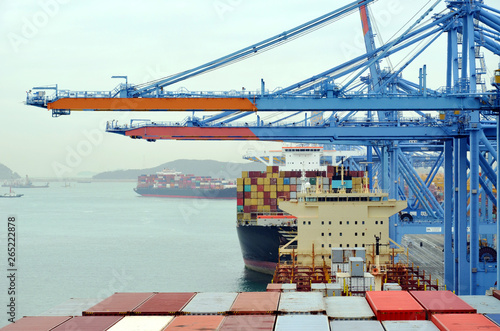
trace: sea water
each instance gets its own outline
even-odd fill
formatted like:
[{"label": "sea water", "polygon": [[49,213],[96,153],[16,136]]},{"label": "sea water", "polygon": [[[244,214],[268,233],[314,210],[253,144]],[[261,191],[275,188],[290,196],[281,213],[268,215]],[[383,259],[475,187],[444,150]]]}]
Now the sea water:
[{"label": "sea water", "polygon": [[[16,193],[24,194],[22,198],[0,199],[0,292],[0,323],[0,327],[8,324],[10,299],[14,297],[16,318],[39,315],[71,298],[92,298],[103,299],[116,292],[216,292],[262,291],[271,280],[270,276],[246,270],[243,263],[236,231],[236,202],[232,200],[208,200],[141,197],[134,192],[135,182],[104,183],[66,183],[52,182],[48,188],[30,189],[15,189]],[[15,295],[8,294],[11,283],[7,240],[9,231],[15,234]],[[8,217],[14,217],[15,229],[8,229]],[[0,188],[0,194],[8,192],[9,188]]]}]

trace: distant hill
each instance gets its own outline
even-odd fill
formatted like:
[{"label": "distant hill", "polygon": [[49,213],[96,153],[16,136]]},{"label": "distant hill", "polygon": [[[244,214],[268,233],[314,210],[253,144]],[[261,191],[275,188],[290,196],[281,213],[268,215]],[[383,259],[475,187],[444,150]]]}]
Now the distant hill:
[{"label": "distant hill", "polygon": [[9,168],[2,164],[0,164],[0,179],[13,179],[20,178],[20,176]]},{"label": "distant hill", "polygon": [[112,180],[125,179],[136,179],[139,175],[156,173],[166,168],[175,170],[187,174],[192,174],[198,176],[210,176],[217,178],[233,179],[241,177],[241,171],[264,171],[266,168],[264,164],[253,162],[244,163],[222,162],[211,160],[192,160],[183,159],[179,160],[173,161],[152,168],[144,169],[139,169],[121,170],[105,172],[93,176],[93,179],[104,180],[108,179]]}]

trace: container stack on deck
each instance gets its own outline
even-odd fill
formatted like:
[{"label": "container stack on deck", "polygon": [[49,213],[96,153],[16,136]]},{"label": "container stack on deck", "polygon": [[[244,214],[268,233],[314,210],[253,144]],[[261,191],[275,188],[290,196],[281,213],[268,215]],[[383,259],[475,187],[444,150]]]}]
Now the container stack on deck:
[{"label": "container stack on deck", "polygon": [[217,178],[213,178],[208,176],[202,176],[186,175],[178,173],[179,174],[160,174],[143,175],[139,176],[137,186],[139,188],[179,188],[202,189],[222,189],[229,185],[234,185],[234,183],[230,181]]},{"label": "container stack on deck", "polygon": [[[295,292],[292,287],[269,286],[267,292],[219,293],[117,293],[82,312],[82,316],[47,316],[25,317],[1,329],[1,331],[9,331],[90,330],[94,331],[141,330],[153,331],[182,329],[187,330],[270,330],[286,331],[291,330],[387,330],[500,330],[500,326],[496,322],[500,315],[500,300],[492,296],[465,296],[464,298],[473,303],[469,305],[462,298],[448,291],[369,291],[366,297],[326,296],[320,292]],[[488,314],[477,313],[483,307],[487,307]]]},{"label": "container stack on deck", "polygon": [[[279,199],[288,200],[297,198],[297,193],[301,192],[302,188],[302,171],[280,171],[278,166],[268,166],[266,172],[254,171],[246,171],[242,173],[242,178],[237,178],[237,204],[238,220],[256,220],[258,214],[267,214],[279,212],[278,205]],[[342,167],[338,166],[327,166],[327,171],[305,171],[305,176],[312,187],[320,186],[322,191],[338,192],[342,187]],[[344,187],[347,193],[352,192],[362,192],[364,171],[351,171],[344,169]]]}]

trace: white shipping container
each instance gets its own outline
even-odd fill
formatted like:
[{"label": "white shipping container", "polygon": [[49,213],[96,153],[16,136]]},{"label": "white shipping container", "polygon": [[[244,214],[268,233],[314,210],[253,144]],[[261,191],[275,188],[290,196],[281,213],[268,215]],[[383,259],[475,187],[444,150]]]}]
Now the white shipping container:
[{"label": "white shipping container", "polygon": [[195,315],[202,314],[223,314],[228,311],[229,311],[238,294],[239,293],[224,293],[220,292],[214,293],[207,292],[205,293],[197,293],[194,297],[182,310],[183,313]]},{"label": "white shipping container", "polygon": [[336,274],[338,272],[344,273],[348,273],[349,272],[349,268],[347,263],[332,263],[331,269],[332,275]]},{"label": "white shipping container", "polygon": [[340,284],[334,283],[327,283],[326,286],[326,295],[327,297],[336,296],[341,296],[342,294],[342,287]]},{"label": "white shipping container", "polygon": [[[326,309],[327,316],[331,319],[350,320],[354,319],[361,320],[372,320],[375,316],[371,308],[368,303],[364,297],[348,296],[336,296],[334,297],[329,297],[325,299]],[[334,330],[345,330],[343,329],[331,329]],[[371,329],[359,329],[361,330],[369,330]]]},{"label": "white shipping container", "polygon": [[328,319],[325,315],[285,315],[281,316],[278,316],[276,322],[274,330],[277,331],[302,331],[306,330],[323,331],[330,331],[330,327]]},{"label": "white shipping container", "polygon": [[322,283],[312,283],[311,286],[311,292],[318,292],[325,296],[327,295],[326,290],[326,285],[328,284]]},{"label": "white shipping container", "polygon": [[109,331],[161,331],[173,320],[174,316],[126,316],[109,329]]},{"label": "white shipping container", "polygon": [[297,286],[297,284],[291,283],[289,284],[283,284],[282,287],[282,292],[296,292]]},{"label": "white shipping container", "polygon": [[373,331],[384,331],[384,329],[379,321],[357,320],[348,321],[340,320],[334,320],[330,322],[331,329],[332,331],[337,330],[353,330],[362,331],[366,330]]},{"label": "white shipping container", "polygon": [[439,329],[434,323],[430,321],[418,320],[415,321],[411,320],[407,320],[403,321],[383,321],[382,323],[386,331],[404,331],[408,330],[408,331],[412,330],[425,331],[438,331]]},{"label": "white shipping container", "polygon": [[325,311],[325,305],[322,294],[318,292],[285,292],[281,294],[279,305],[277,310],[282,313],[316,313]]},{"label": "white shipping container", "polygon": [[401,291],[402,289],[402,287],[397,283],[384,283],[383,286],[383,290],[386,291]]},{"label": "white shipping container", "polygon": [[471,306],[476,309],[478,314],[498,314],[500,311],[500,300],[499,300],[492,296],[480,295],[460,295],[459,297]]}]

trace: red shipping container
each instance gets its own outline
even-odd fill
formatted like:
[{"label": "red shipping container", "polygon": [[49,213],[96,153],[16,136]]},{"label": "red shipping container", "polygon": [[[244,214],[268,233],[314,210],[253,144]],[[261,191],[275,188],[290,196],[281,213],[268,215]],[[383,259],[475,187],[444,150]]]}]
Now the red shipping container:
[{"label": "red shipping container", "polygon": [[266,315],[237,315],[226,317],[222,325],[219,330],[222,331],[253,331],[258,330],[262,331],[266,330],[270,331],[274,330],[276,316]]},{"label": "red shipping container", "polygon": [[275,173],[279,173],[279,166],[273,166],[272,168],[272,172]]},{"label": "red shipping container", "polygon": [[426,311],[427,313],[427,319],[430,320],[432,315],[438,313],[442,314],[443,313],[449,314],[456,313],[467,313],[474,314],[478,311],[450,291],[411,291],[409,292]]},{"label": "red shipping container", "polygon": [[481,330],[499,330],[500,328],[493,322],[486,317],[480,314],[433,314],[431,321],[442,331],[458,331]]},{"label": "red shipping container", "polygon": [[270,199],[270,205],[273,206],[277,206],[277,199]]},{"label": "red shipping container", "polygon": [[245,195],[244,193],[246,192],[237,192],[237,199],[242,199],[246,196]]},{"label": "red shipping container", "polygon": [[244,196],[245,199],[251,199],[251,192],[243,192],[245,193]]},{"label": "red shipping container", "polygon": [[251,206],[250,207],[250,211],[253,212],[257,212],[258,210],[258,206],[253,205]]},{"label": "red shipping container", "polygon": [[243,292],[239,293],[232,305],[230,311],[233,314],[276,314],[280,297],[280,293],[274,292]]},{"label": "red shipping container", "polygon": [[257,185],[258,183],[258,178],[251,178],[251,185]]},{"label": "red shipping container", "polygon": [[50,331],[66,331],[70,330],[89,331],[102,331],[107,330],[116,323],[124,317],[122,316],[76,316]]},{"label": "red shipping container", "polygon": [[271,292],[281,292],[282,288],[282,284],[278,283],[271,283],[267,285],[266,291]]},{"label": "red shipping container", "polygon": [[251,206],[244,206],[244,213],[250,213],[251,211]]},{"label": "red shipping container", "polygon": [[265,198],[264,201],[264,205],[268,206],[271,205],[271,199],[269,198]]},{"label": "red shipping container", "polygon": [[425,320],[426,316],[424,308],[406,291],[368,291],[366,294],[366,299],[379,321],[390,320]]},{"label": "red shipping container", "polygon": [[264,192],[264,199],[269,199],[270,197],[270,192]]},{"label": "red shipping container", "polygon": [[257,188],[258,193],[259,192],[263,192],[264,190],[264,185],[258,185]]},{"label": "red shipping container", "polygon": [[243,206],[244,202],[244,199],[237,199],[237,205],[239,206]]},{"label": "red shipping container", "polygon": [[196,315],[194,316],[177,316],[164,330],[201,330],[218,330],[225,316],[215,315]]},{"label": "red shipping container", "polygon": [[283,192],[284,195],[287,201],[288,200],[290,199],[290,192]]},{"label": "red shipping container", "polygon": [[85,311],[83,311],[82,315],[125,315],[129,313],[138,306],[154,295],[154,292],[149,292],[145,293],[116,293],[107,298],[90,308]]},{"label": "red shipping container", "polygon": [[28,330],[33,331],[48,331],[72,318],[68,316],[26,316],[0,329],[3,331],[24,331]]},{"label": "red shipping container", "polygon": [[277,178],[270,178],[270,185],[276,185],[277,183]]},{"label": "red shipping container", "polygon": [[181,313],[181,311],[189,302],[195,295],[197,293],[191,292],[182,292],[178,293],[172,292],[174,293],[158,293],[156,294],[141,305],[132,311],[134,313],[140,315],[176,315]]}]

